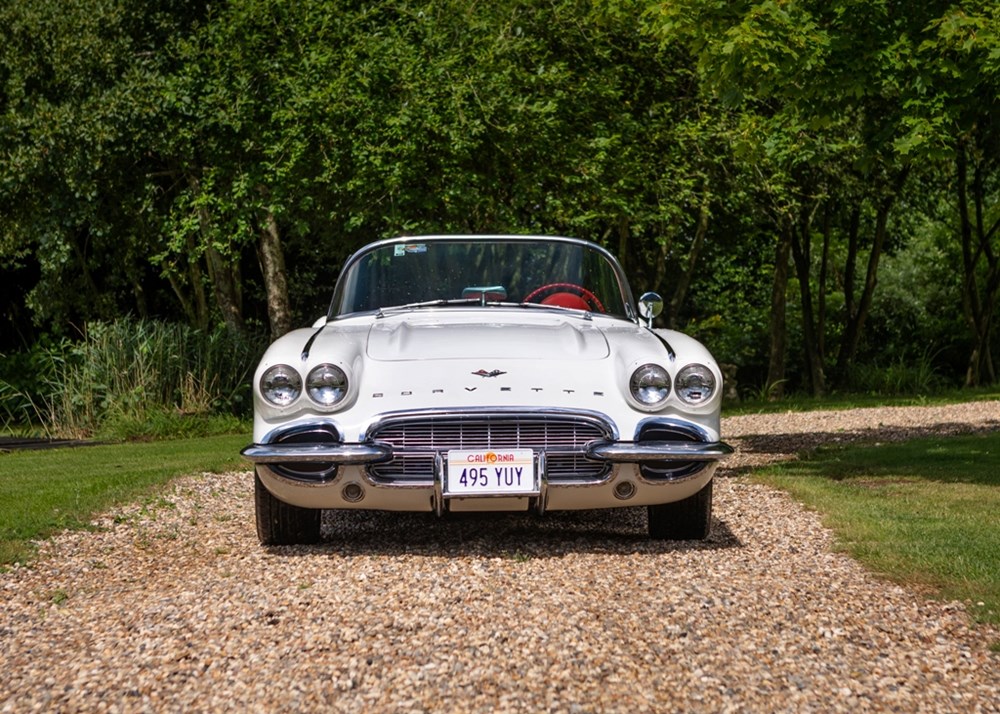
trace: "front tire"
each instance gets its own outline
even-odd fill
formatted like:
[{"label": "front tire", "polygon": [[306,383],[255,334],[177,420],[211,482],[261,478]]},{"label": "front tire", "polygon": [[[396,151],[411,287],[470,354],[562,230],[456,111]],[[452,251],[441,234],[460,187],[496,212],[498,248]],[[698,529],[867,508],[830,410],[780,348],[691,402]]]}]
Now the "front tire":
[{"label": "front tire", "polygon": [[650,538],[658,540],[702,540],[708,537],[711,527],[713,481],[710,480],[700,491],[683,500],[666,504],[648,506],[648,528]]},{"label": "front tire", "polygon": [[318,543],[320,539],[321,510],[298,507],[286,503],[276,498],[264,485],[255,470],[255,500],[256,526],[258,538],[262,545],[293,545]]}]

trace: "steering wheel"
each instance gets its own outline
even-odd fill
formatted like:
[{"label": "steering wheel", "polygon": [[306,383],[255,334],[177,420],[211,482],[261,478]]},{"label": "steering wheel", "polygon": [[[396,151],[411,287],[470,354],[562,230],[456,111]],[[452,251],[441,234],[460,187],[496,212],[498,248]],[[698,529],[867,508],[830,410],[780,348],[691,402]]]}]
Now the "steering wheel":
[{"label": "steering wheel", "polygon": [[546,305],[551,305],[576,309],[581,309],[605,313],[606,309],[594,293],[582,286],[570,283],[551,283],[542,286],[532,291],[524,298],[522,302],[539,302]]}]

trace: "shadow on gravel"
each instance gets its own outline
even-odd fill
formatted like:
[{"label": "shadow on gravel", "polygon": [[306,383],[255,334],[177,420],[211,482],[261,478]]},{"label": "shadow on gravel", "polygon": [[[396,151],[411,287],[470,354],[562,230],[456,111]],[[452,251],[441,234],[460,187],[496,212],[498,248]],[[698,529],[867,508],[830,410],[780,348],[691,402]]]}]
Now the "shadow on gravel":
[{"label": "shadow on gravel", "polygon": [[[823,446],[839,446],[857,444],[895,443],[918,439],[946,436],[964,436],[995,432],[1000,426],[995,420],[980,424],[948,423],[908,427],[893,426],[845,431],[772,434],[751,434],[728,439],[740,455],[768,457],[763,461],[770,462],[784,460],[803,455]],[[720,467],[717,476],[726,477],[739,476],[760,468],[759,460],[745,465]]]},{"label": "shadow on gravel", "polygon": [[491,557],[521,560],[561,557],[573,554],[649,554],[666,552],[739,548],[743,545],[723,521],[714,518],[711,536],[706,541],[653,541],[647,537],[646,508],[626,508],[594,511],[556,512],[540,516],[525,514],[450,514],[440,519],[432,514],[359,511],[331,511],[324,514],[323,543],[308,547],[277,547],[267,549],[276,555],[291,556],[325,553],[338,556],[367,555],[438,557]]}]

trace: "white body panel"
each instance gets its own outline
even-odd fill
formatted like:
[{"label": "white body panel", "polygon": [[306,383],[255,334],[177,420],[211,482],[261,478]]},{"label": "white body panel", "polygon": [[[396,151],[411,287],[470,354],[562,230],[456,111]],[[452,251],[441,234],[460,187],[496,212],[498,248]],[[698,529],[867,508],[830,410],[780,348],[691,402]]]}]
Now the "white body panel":
[{"label": "white body panel", "polygon": [[[679,332],[651,329],[641,324],[620,266],[606,251],[583,241],[516,236],[496,237],[435,237],[381,242],[356,253],[340,277],[330,317],[279,338],[264,354],[255,376],[254,444],[244,449],[266,490],[280,502],[307,509],[352,508],[425,511],[586,509],[675,503],[706,492],[719,460],[731,451],[719,438],[722,373],[703,345]],[[511,496],[508,492],[469,497],[447,492],[448,455],[470,450],[493,459],[492,449],[519,449],[536,478],[532,493]],[[319,366],[346,376],[347,390],[333,407],[314,402],[306,387],[282,407],[264,396],[263,382],[270,369],[299,376],[301,383]],[[660,401],[653,406],[640,402],[630,379],[652,365],[659,375],[652,386]],[[676,377],[687,366],[696,366],[708,386],[695,385],[686,402],[677,392]]]},{"label": "white body panel", "polygon": [[[629,376],[639,364],[661,361],[675,370],[694,361],[709,365],[721,385],[721,373],[708,351],[682,333],[667,331],[654,332],[625,320],[571,311],[538,311],[515,308],[445,308],[380,317],[370,315],[334,321],[320,329],[304,362],[301,353],[317,329],[296,330],[275,343],[265,354],[255,379],[273,364],[295,365],[303,375],[320,363],[334,363],[350,374],[352,387],[345,403],[335,410],[322,410],[304,395],[288,407],[278,408],[257,397],[254,442],[269,443],[277,430],[318,421],[335,425],[345,442],[364,442],[372,424],[386,415],[412,411],[466,412],[483,409],[529,412],[553,409],[595,413],[614,425],[616,439],[631,441],[640,423],[653,417],[679,419],[697,425],[707,442],[720,440],[717,399],[693,409],[673,394],[662,408],[645,411],[626,395]],[[318,486],[285,479],[267,469],[261,476],[277,497],[295,505],[316,508],[370,508],[390,510],[431,510],[432,489],[378,487],[366,477],[364,467],[344,466],[333,482]],[[634,464],[615,465],[612,476],[604,483],[549,489],[547,509],[581,509],[670,502],[692,495],[711,478],[712,466],[689,479],[656,484],[644,482]],[[613,488],[620,479],[632,480],[639,489],[627,502],[613,496]],[[365,498],[357,503],[346,502],[340,494],[346,483],[357,483],[365,488]],[[463,504],[456,501],[451,508],[492,509],[509,505],[495,499]],[[528,509],[528,500],[520,499],[517,509]],[[663,340],[676,352],[672,360]]]}]

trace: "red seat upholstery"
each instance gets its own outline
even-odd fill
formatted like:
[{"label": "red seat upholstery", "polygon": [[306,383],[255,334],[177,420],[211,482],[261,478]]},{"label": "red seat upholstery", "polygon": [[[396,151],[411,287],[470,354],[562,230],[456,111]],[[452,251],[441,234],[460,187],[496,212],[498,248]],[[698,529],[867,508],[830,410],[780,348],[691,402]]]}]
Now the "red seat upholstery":
[{"label": "red seat upholstery", "polygon": [[557,292],[548,296],[541,301],[541,304],[581,310],[593,310],[584,298],[569,292]]}]

